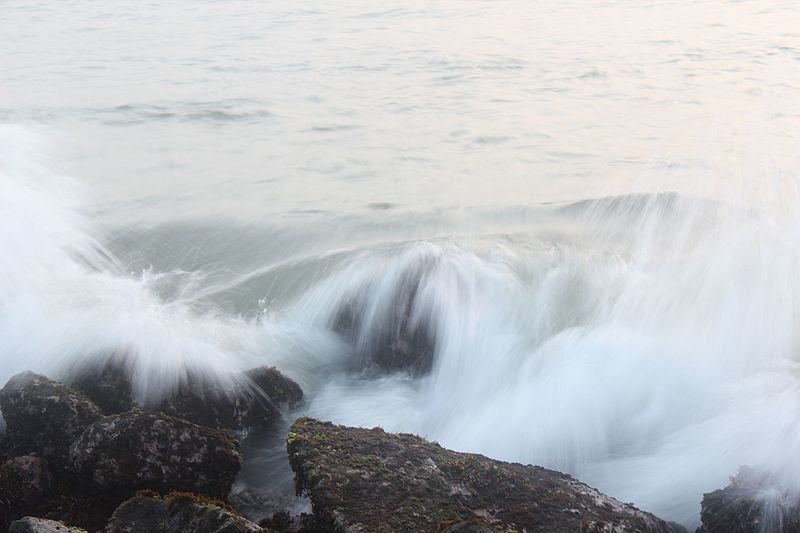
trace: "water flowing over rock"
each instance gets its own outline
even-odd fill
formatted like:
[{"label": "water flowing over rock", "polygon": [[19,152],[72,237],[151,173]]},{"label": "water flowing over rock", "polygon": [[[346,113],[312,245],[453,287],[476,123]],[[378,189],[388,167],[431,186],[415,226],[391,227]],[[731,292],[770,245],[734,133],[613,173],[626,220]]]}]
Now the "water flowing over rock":
[{"label": "water flowing over rock", "polygon": [[181,386],[176,394],[164,400],[158,410],[204,426],[228,429],[240,432],[268,426],[280,418],[282,409],[296,406],[302,401],[303,393],[299,385],[272,367],[259,367],[246,372],[247,381],[228,388],[201,380],[191,380]]},{"label": "water flowing over rock", "polygon": [[70,448],[70,465],[84,488],[96,492],[130,491],[137,488],[147,488],[161,491],[182,490],[206,494],[219,498],[226,498],[241,463],[238,442],[223,431],[200,426],[174,417],[135,410],[130,412],[103,418],[88,428]]},{"label": "water flowing over rock", "polygon": [[67,526],[60,522],[38,518],[30,517],[26,517],[12,523],[9,529],[9,533],[86,533],[85,530]]},{"label": "water flowing over rock", "polygon": [[105,533],[193,533],[204,532],[227,533],[259,533],[265,530],[253,523],[220,506],[189,494],[167,495],[166,499],[144,495],[138,495],[126,501],[117,508],[108,523]]},{"label": "water flowing over rock", "polygon": [[67,380],[68,384],[73,388],[83,393],[100,407],[106,415],[122,413],[140,406],[133,400],[130,380],[124,365],[124,356],[118,355],[93,366],[85,365],[73,371]]},{"label": "water flowing over rock", "polygon": [[607,496],[567,475],[539,467],[497,461],[478,455],[450,451],[416,436],[389,434],[378,428],[370,430],[338,426],[308,418],[299,418],[288,433],[287,447],[298,490],[309,493],[318,525],[334,532],[365,532],[447,531],[451,532],[516,531],[559,533],[604,533],[609,532],[674,533],[673,527],[656,517]]},{"label": "water flowing over rock", "polygon": [[84,430],[102,417],[102,413],[98,407],[83,395],[62,384],[32,372],[23,372],[11,378],[0,392],[0,406],[7,425],[7,447],[14,453],[37,453],[58,465],[66,460],[70,444],[79,437]]},{"label": "water flowing over rock", "polygon": [[703,498],[701,514],[702,525],[697,533],[792,533],[800,531],[800,504],[796,497],[792,498],[786,490],[781,488],[767,473],[743,466],[731,479],[729,485],[724,488],[705,494]]},{"label": "water flowing over rock", "polygon": [[340,306],[333,319],[332,329],[350,341],[354,350],[354,363],[364,369],[376,368],[387,372],[402,371],[417,375],[427,374],[432,369],[436,342],[436,335],[430,321],[428,303],[420,295],[435,265],[435,258],[423,257],[421,261],[413,263],[398,271],[388,273],[385,278],[370,280]]},{"label": "water flowing over rock", "polygon": [[159,411],[205,426],[226,429],[241,433],[266,427],[280,418],[283,410],[295,407],[302,402],[303,392],[299,385],[273,367],[264,366],[249,370],[238,380],[231,382],[216,382],[207,377],[189,375],[177,388],[175,392],[154,405],[143,405],[134,400],[124,356],[119,355],[92,366],[86,366],[68,376],[70,385],[85,394],[104,410],[105,415],[118,414],[137,408]]}]

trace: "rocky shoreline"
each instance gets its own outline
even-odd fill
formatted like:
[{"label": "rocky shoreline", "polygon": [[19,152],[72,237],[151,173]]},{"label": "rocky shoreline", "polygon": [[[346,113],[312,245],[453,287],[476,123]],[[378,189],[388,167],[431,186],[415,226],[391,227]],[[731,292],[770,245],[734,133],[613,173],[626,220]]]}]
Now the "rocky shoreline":
[{"label": "rocky shoreline", "polygon": [[[280,431],[276,423],[288,409],[300,407],[304,394],[298,385],[274,368],[262,367],[246,372],[236,388],[190,378],[170,396],[152,406],[136,404],[122,366],[106,363],[65,384],[31,372],[15,375],[0,392],[0,407],[6,426],[0,437],[0,532],[103,532],[107,533],[210,532],[360,533],[401,532],[484,533],[494,532],[679,533],[686,529],[611,498],[569,476],[540,467],[497,461],[479,455],[450,451],[416,436],[389,434],[380,429],[349,428],[304,417],[295,420],[286,437],[288,462],[295,474],[296,493],[309,496],[314,514],[293,515],[281,510],[257,524],[241,516],[228,500],[233,482],[244,461],[238,440],[253,429]],[[723,489],[704,495],[701,533],[764,532],[767,505],[763,497],[768,480],[744,469]],[[772,531],[797,531],[800,518],[796,505],[784,502]]]}]

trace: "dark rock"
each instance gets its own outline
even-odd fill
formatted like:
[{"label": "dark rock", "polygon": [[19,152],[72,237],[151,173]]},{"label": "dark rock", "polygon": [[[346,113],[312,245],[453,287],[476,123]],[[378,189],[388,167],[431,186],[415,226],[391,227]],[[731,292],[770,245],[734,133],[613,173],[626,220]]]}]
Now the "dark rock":
[{"label": "dark rock", "polygon": [[142,487],[161,491],[182,490],[225,498],[241,465],[238,442],[223,431],[200,426],[174,417],[135,410],[130,412],[106,417],[91,425],[70,448],[70,464],[84,490],[107,493],[119,492],[125,494]]},{"label": "dark rock", "polygon": [[20,508],[32,508],[52,494],[54,487],[54,479],[48,468],[46,460],[40,457],[32,455],[27,455],[11,459],[0,466],[0,494],[7,493],[11,502],[10,506]]},{"label": "dark rock", "polygon": [[38,518],[30,517],[26,517],[12,523],[9,529],[9,533],[86,533],[85,530],[76,528],[70,527],[60,522]]},{"label": "dark rock", "polygon": [[107,533],[212,533],[260,533],[265,530],[229,510],[201,498],[196,498],[189,494],[179,495],[169,495],[164,499],[142,495],[138,495],[126,501],[115,510],[105,530]]},{"label": "dark rock", "polygon": [[82,497],[69,487],[64,479],[59,479],[51,474],[45,459],[31,455],[11,459],[0,466],[0,531],[6,531],[12,521],[27,516],[34,516],[60,520],[96,531],[104,526],[115,505],[100,497]]},{"label": "dark rock", "polygon": [[37,453],[51,461],[55,465],[62,465],[66,459],[70,444],[80,436],[84,429],[101,418],[102,414],[98,407],[83,395],[55,381],[31,372],[24,372],[11,378],[0,392],[0,405],[7,427],[8,448],[15,453]]},{"label": "dark rock", "polygon": [[459,521],[448,526],[442,529],[442,533],[495,533],[495,531],[490,524],[482,520],[469,520],[467,521]]},{"label": "dark rock", "polygon": [[304,513],[294,516],[285,511],[274,512],[271,517],[259,521],[258,525],[269,531],[274,531],[278,533],[330,533],[326,530],[315,526],[314,516]]},{"label": "dark rock", "polygon": [[245,372],[249,382],[226,387],[199,379],[190,379],[180,386],[176,394],[164,400],[158,410],[204,426],[222,428],[242,432],[266,427],[280,419],[282,409],[294,407],[302,402],[303,392],[297,383],[282,375],[277,369],[270,367],[261,367]]},{"label": "dark rock", "polygon": [[702,525],[697,533],[795,533],[800,531],[800,511],[797,499],[790,497],[789,491],[783,489],[768,474],[743,466],[730,481],[729,485],[724,488],[705,494],[702,501],[701,514]]},{"label": "dark rock", "polygon": [[483,531],[487,524],[495,530],[559,533],[574,532],[596,533],[617,531],[673,533],[672,528],[657,517],[611,498],[569,476],[540,467],[495,461],[479,455],[453,452],[415,436],[389,434],[380,429],[370,430],[344,427],[300,417],[291,427],[287,441],[290,463],[295,472],[297,491],[308,491],[318,525],[334,532],[361,532],[438,531],[449,527],[453,531]]},{"label": "dark rock", "polygon": [[103,360],[94,365],[86,365],[71,372],[66,381],[71,387],[83,393],[102,409],[106,415],[117,414],[129,411],[135,407],[141,407],[133,400],[132,389],[127,370],[124,365],[124,356],[118,355],[111,358]]},{"label": "dark rock", "polygon": [[432,368],[436,342],[436,335],[427,311],[419,297],[420,289],[435,264],[435,258],[426,257],[422,261],[410,266],[393,281],[392,287],[379,297],[375,294],[382,289],[374,284],[367,284],[355,295],[340,306],[332,320],[331,328],[350,342],[354,350],[353,364],[366,370],[374,369],[391,372],[401,371],[417,375],[427,374]]}]

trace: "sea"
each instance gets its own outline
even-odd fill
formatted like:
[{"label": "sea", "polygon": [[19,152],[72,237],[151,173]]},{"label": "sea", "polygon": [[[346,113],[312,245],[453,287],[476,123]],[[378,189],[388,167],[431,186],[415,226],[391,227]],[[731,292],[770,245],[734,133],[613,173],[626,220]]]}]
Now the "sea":
[{"label": "sea", "polygon": [[[342,424],[418,434],[449,448],[564,471],[622,501],[690,527],[698,526],[702,494],[723,487],[742,464],[764,469],[775,481],[779,501],[797,500],[800,485],[800,5],[794,0],[426,0],[389,1],[179,0],[1,0],[0,5],[0,382],[25,369],[62,379],[112,354],[124,354],[137,399],[154,403],[191,375],[234,382],[244,369],[272,364],[304,387],[305,404],[286,415],[285,426],[302,414]],[[242,441],[246,461],[233,495],[253,519],[275,508],[308,509],[307,501],[295,495],[282,438],[254,435]]]}]

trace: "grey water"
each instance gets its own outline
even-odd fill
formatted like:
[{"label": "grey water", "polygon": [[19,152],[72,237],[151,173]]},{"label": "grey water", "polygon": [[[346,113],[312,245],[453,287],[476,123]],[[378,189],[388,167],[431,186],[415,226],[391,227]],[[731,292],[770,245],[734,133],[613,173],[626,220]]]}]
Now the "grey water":
[{"label": "grey water", "polygon": [[[451,448],[564,470],[618,498],[688,526],[697,525],[702,493],[721,487],[742,463],[769,469],[796,489],[800,442],[799,223],[800,8],[792,1],[460,1],[387,3],[278,1],[38,2],[0,2],[0,380],[28,368],[58,377],[83,359],[124,347],[136,358],[136,394],[157,397],[193,366],[220,377],[260,364],[275,364],[306,389],[305,413],[341,423],[417,433]],[[377,345],[421,331],[431,338],[431,366],[423,373],[366,371]],[[274,472],[281,443],[251,441],[248,448],[256,458],[238,486],[243,493],[258,486],[259,466]],[[346,335],[336,325],[344,309],[355,309],[355,329]]]}]

